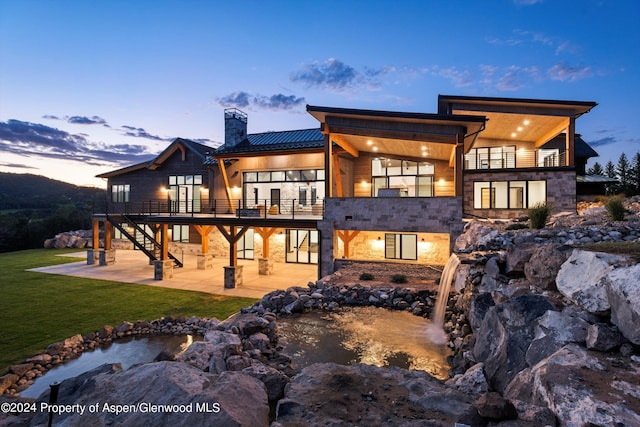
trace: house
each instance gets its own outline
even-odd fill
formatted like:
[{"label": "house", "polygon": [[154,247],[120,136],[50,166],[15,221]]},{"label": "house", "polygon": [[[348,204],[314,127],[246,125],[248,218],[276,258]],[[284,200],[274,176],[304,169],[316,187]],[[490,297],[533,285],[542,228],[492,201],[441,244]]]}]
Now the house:
[{"label": "house", "polygon": [[598,104],[591,102],[440,95],[437,113],[416,113],[307,106],[307,112],[319,121],[319,128],[248,134],[248,115],[237,109],[225,109],[225,143],[216,149],[178,138],[152,161],[100,175],[108,180],[108,211],[94,217],[94,227],[107,226],[105,250],[88,258],[101,257],[105,264],[113,254],[113,237],[124,237],[146,253],[156,265],[156,278],[160,279],[180,262],[170,254],[174,247],[198,253],[198,267],[206,270],[209,257],[229,256],[229,265],[225,269],[225,284],[231,287],[242,282],[242,268],[237,259],[258,259],[260,274],[268,274],[282,262],[317,264],[319,277],[333,272],[343,260],[389,261],[403,263],[444,264],[467,218],[515,218],[526,214],[529,208],[540,202],[551,203],[556,211],[574,211],[587,159],[597,154],[575,132],[576,120]]}]

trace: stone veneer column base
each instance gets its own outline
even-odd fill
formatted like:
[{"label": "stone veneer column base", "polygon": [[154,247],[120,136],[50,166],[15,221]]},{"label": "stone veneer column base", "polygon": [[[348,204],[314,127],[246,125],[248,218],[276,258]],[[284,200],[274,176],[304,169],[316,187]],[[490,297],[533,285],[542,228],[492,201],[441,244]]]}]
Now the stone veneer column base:
[{"label": "stone veneer column base", "polygon": [[100,250],[98,255],[99,263],[100,266],[103,266],[115,264],[116,256],[116,250],[114,249],[111,249],[107,250]]},{"label": "stone veneer column base", "polygon": [[173,278],[173,268],[174,264],[172,260],[154,260],[154,280],[162,280],[169,279]]},{"label": "stone veneer column base", "polygon": [[224,266],[224,288],[230,289],[242,285],[242,278],[243,266]]},{"label": "stone veneer column base", "polygon": [[87,251],[87,265],[93,265],[98,263],[99,261],[99,250],[89,249]]},{"label": "stone veneer column base", "polygon": [[273,262],[271,262],[269,258],[260,258],[258,259],[259,267],[259,275],[271,275],[273,272]]},{"label": "stone veneer column base", "polygon": [[214,255],[212,254],[203,254],[199,253],[198,255],[197,253],[197,269],[200,270],[209,270],[213,269],[213,263]]}]

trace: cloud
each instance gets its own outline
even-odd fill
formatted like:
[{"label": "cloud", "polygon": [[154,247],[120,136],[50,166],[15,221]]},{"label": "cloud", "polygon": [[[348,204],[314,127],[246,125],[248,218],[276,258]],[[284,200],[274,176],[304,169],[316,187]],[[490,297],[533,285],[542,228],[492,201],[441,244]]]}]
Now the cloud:
[{"label": "cloud", "polygon": [[330,58],[323,62],[316,61],[309,64],[303,64],[299,70],[293,72],[290,77],[291,81],[304,84],[308,88],[315,88],[326,89],[341,92],[363,87],[369,90],[378,90],[381,84],[378,78],[391,72],[395,71],[395,67],[387,66],[378,68],[370,67],[365,67],[363,71],[359,71],[339,60],[334,58]]},{"label": "cloud", "polygon": [[495,37],[490,37],[486,38],[486,42],[493,45],[502,46],[510,46],[508,47],[527,45],[541,45],[553,49],[554,55],[558,56],[564,54],[577,55],[581,50],[579,45],[569,40],[564,40],[543,33],[520,29],[514,29],[511,35],[505,38]]},{"label": "cloud", "polygon": [[615,137],[606,137],[596,140],[589,141],[589,145],[593,147],[598,147],[612,144],[618,141],[616,139]]},{"label": "cloud", "polygon": [[215,100],[221,106],[227,108],[231,107],[244,108],[252,108],[252,107],[274,111],[291,110],[299,106],[304,105],[306,101],[304,97],[297,97],[293,95],[275,94],[270,96],[266,96],[258,94],[252,94],[242,91],[237,91]]},{"label": "cloud", "polygon": [[53,115],[45,115],[41,117],[44,119],[57,120],[61,120],[61,118],[57,116]]},{"label": "cloud", "polygon": [[513,3],[519,6],[528,6],[543,2],[543,0],[513,0]]},{"label": "cloud", "polygon": [[87,117],[85,116],[69,116],[71,117],[66,117],[67,123],[78,124],[91,125],[96,124],[107,125],[106,120],[98,116]]},{"label": "cloud", "polygon": [[547,76],[552,80],[563,81],[567,81],[571,82],[575,81],[592,76],[592,72],[591,67],[586,66],[582,67],[573,67],[563,63],[561,63],[553,66],[547,70]]},{"label": "cloud", "polygon": [[145,129],[133,126],[123,125],[121,129],[125,129],[123,135],[131,137],[142,138],[148,139],[156,141],[170,141],[175,138],[163,138],[159,136],[155,135],[149,134]]},{"label": "cloud", "polygon": [[84,136],[77,134],[72,134],[59,129],[40,124],[11,119],[5,122],[0,122],[0,151],[19,155],[79,161],[89,164],[102,166],[115,164],[127,164],[152,158],[152,154],[147,154],[145,146],[127,144],[109,145],[91,142]]},{"label": "cloud", "polygon": [[22,169],[38,169],[38,168],[28,165],[25,164],[13,163],[0,162],[0,166],[11,168]]}]

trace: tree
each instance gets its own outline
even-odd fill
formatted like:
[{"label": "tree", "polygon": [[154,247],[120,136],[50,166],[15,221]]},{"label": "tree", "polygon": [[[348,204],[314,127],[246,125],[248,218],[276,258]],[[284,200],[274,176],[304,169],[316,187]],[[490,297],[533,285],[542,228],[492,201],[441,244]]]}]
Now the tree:
[{"label": "tree", "polygon": [[[617,179],[617,175],[615,165],[609,160],[605,166],[604,174],[610,178]],[[619,191],[619,183],[614,183],[606,185],[606,194],[614,194]]]},{"label": "tree", "polygon": [[597,162],[592,166],[592,167],[587,170],[587,175],[604,175],[604,171],[601,165]]},{"label": "tree", "polygon": [[619,188],[618,192],[623,192],[621,193],[627,194],[631,191],[631,187],[630,164],[624,151],[620,156],[617,163],[616,167],[616,171],[619,182]]},{"label": "tree", "polygon": [[640,194],[640,152],[637,152],[634,157],[629,171],[631,184],[631,194],[634,195]]}]

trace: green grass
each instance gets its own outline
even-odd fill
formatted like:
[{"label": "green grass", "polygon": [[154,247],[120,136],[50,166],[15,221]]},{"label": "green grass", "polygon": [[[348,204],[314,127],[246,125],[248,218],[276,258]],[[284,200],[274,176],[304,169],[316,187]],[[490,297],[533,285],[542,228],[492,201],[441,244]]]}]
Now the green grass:
[{"label": "green grass", "polygon": [[22,362],[26,358],[44,350],[48,345],[79,333],[84,334],[98,330],[106,324],[116,326],[124,321],[151,320],[169,315],[189,317],[193,315],[204,317],[223,319],[236,312],[242,307],[252,305],[255,300],[250,298],[226,297],[191,291],[186,291],[109,281],[72,277],[25,271],[29,269],[77,261],[78,258],[55,256],[67,252],[77,252],[77,249],[63,250],[37,249],[0,254],[0,375],[3,375],[9,365]]}]

